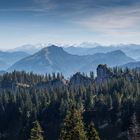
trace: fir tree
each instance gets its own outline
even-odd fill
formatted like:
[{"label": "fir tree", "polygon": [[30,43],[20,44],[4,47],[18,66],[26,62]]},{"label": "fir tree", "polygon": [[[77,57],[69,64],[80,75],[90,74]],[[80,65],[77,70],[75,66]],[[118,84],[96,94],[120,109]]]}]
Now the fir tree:
[{"label": "fir tree", "polygon": [[128,140],[140,140],[140,127],[138,122],[137,121],[136,115],[134,112],[132,119],[132,124],[130,126],[128,134]]},{"label": "fir tree", "polygon": [[44,140],[42,133],[43,133],[43,132],[40,125],[38,121],[35,121],[33,124],[33,129],[32,127],[31,132],[30,136],[31,134],[30,139],[33,140]]},{"label": "fir tree", "polygon": [[92,122],[88,127],[87,135],[88,139],[89,140],[100,140],[98,133],[95,128],[94,124]]},{"label": "fir tree", "polygon": [[67,114],[65,119],[64,120],[63,128],[62,128],[60,136],[60,140],[87,140],[86,135],[84,129],[84,125],[82,121],[81,112],[76,110],[77,109],[72,108],[70,112],[67,113],[69,114]]}]

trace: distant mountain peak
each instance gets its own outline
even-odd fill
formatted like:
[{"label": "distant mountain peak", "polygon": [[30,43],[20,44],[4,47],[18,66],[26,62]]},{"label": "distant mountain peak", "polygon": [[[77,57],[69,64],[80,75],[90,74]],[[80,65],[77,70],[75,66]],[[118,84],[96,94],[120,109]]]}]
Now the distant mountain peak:
[{"label": "distant mountain peak", "polygon": [[44,48],[40,51],[41,53],[42,54],[46,54],[44,55],[50,54],[59,55],[66,54],[66,53],[63,49],[62,47],[59,47],[55,45],[52,45]]},{"label": "distant mountain peak", "polygon": [[108,54],[121,55],[126,55],[123,51],[119,50],[114,50],[116,51],[108,52]]},{"label": "distant mountain peak", "polygon": [[63,48],[61,47],[59,47],[55,45],[52,45],[45,48],[49,50],[47,51],[63,51]]}]

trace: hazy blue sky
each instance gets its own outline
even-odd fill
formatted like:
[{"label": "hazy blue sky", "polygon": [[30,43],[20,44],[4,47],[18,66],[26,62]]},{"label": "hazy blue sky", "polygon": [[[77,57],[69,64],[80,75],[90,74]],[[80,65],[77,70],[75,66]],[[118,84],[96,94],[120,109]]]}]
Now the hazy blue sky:
[{"label": "hazy blue sky", "polygon": [[83,42],[87,41],[92,42],[97,42],[103,44],[133,43],[140,43],[140,0],[0,0],[0,48],[13,48],[25,44],[48,43],[52,43],[71,44]]}]

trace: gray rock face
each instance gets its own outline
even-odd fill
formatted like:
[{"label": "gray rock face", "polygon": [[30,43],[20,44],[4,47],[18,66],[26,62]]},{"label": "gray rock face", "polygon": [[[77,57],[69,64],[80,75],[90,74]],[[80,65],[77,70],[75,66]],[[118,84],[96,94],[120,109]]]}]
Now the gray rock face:
[{"label": "gray rock face", "polygon": [[99,66],[98,64],[97,71],[97,77],[102,78],[108,78],[113,75],[112,74],[112,73],[110,69],[106,67],[108,66],[106,64],[104,65],[100,64]]},{"label": "gray rock face", "polygon": [[93,83],[93,80],[91,78],[84,76],[78,72],[79,73],[77,73],[74,75],[73,76],[70,80],[69,84],[71,85],[69,86],[76,87],[80,87],[85,86],[86,87]]},{"label": "gray rock face", "polygon": [[98,64],[97,71],[97,75],[96,82],[99,83],[103,81],[112,77],[113,75],[112,71],[110,71],[112,70],[108,68],[106,64],[102,65],[104,64],[100,64],[99,66]]},{"label": "gray rock face", "polygon": [[111,79],[113,77],[117,77],[115,78],[121,77],[125,77],[128,81],[132,81],[134,79],[134,75],[130,72],[132,71],[121,71],[123,72],[119,74],[117,73],[113,73],[111,68],[109,68],[106,64],[102,65],[104,64],[100,64],[99,66],[98,64],[97,71],[97,76],[95,81],[98,85],[99,84],[104,81],[107,80]]}]

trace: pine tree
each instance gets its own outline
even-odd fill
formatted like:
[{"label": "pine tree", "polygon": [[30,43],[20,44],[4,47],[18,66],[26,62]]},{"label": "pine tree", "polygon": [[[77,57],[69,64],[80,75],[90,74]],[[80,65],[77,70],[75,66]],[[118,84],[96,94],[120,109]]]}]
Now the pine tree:
[{"label": "pine tree", "polygon": [[128,134],[128,140],[140,140],[140,127],[138,122],[137,121],[136,115],[134,112],[132,119],[132,124],[130,126]]},{"label": "pine tree", "polygon": [[31,132],[30,136],[31,134],[30,139],[33,140],[44,140],[42,133],[43,133],[43,132],[40,125],[38,121],[35,121],[33,124],[33,129],[32,127]]},{"label": "pine tree", "polygon": [[88,139],[89,140],[100,140],[98,133],[95,128],[94,124],[92,122],[88,127],[87,135]]},{"label": "pine tree", "polygon": [[62,128],[60,136],[60,140],[87,140],[86,135],[84,129],[84,125],[82,121],[82,119],[81,112],[73,108],[72,108],[70,112],[67,113],[69,114],[67,114],[65,119],[64,120],[63,128]]}]

